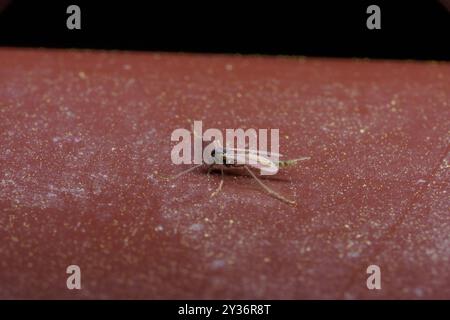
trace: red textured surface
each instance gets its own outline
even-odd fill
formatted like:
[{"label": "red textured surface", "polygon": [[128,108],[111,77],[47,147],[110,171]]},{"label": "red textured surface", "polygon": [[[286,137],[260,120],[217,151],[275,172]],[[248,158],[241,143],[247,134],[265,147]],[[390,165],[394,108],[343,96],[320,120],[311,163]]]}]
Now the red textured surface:
[{"label": "red textured surface", "polygon": [[[356,298],[450,298],[450,216],[449,211],[450,65],[445,63],[219,56],[104,52],[1,49],[0,62],[0,298]],[[311,160],[265,180],[270,186],[299,203],[293,208],[264,194],[250,177],[227,175],[223,191],[215,198],[209,198],[221,178],[198,170],[169,183],[160,179],[160,174],[173,174],[187,168],[170,164],[170,132],[195,120],[203,120],[206,127],[229,128],[280,128],[281,152],[291,157],[312,156]],[[72,263],[81,266],[83,288],[79,291],[66,289],[66,267]],[[381,266],[382,290],[370,292],[366,287],[366,267],[372,263]]]}]

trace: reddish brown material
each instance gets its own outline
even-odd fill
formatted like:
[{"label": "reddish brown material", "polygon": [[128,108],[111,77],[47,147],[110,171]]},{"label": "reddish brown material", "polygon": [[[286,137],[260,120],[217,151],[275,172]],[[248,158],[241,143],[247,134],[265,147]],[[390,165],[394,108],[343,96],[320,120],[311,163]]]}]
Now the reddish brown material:
[{"label": "reddish brown material", "polygon": [[[450,298],[450,206],[449,193],[450,65],[445,63],[222,56],[77,51],[1,49],[0,60],[0,298],[295,298]],[[250,177],[227,175],[222,192],[214,198],[209,198],[221,178],[216,174],[209,177],[200,169],[168,183],[160,175],[176,174],[187,167],[170,163],[170,133],[194,120],[203,120],[206,127],[229,128],[280,128],[281,152],[289,157],[312,156],[311,160],[265,179],[266,183],[287,197],[297,199],[298,207],[291,207],[265,194]],[[81,266],[82,290],[66,289],[66,266],[73,264]],[[366,269],[371,263],[381,266],[382,290],[368,290]]]}]

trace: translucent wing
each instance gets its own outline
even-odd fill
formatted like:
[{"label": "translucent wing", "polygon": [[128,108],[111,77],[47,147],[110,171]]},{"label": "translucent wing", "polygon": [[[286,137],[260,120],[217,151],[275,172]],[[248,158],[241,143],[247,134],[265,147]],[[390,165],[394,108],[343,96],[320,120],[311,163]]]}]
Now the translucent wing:
[{"label": "translucent wing", "polygon": [[262,175],[272,175],[277,173],[279,168],[277,164],[269,159],[263,156],[250,153],[239,153],[235,154],[225,153],[225,156],[228,160],[230,157],[234,159],[234,164],[245,164],[260,170]]},{"label": "translucent wing", "polygon": [[250,149],[240,148],[234,148],[226,147],[226,150],[235,151],[237,155],[238,154],[251,154],[265,156],[275,156],[280,157],[284,156],[282,154],[266,151],[262,151]]}]

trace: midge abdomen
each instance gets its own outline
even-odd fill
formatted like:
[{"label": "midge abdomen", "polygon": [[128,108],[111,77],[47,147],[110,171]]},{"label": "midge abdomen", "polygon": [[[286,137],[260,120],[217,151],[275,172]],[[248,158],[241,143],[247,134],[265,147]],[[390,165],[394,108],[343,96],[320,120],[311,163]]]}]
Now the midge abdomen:
[{"label": "midge abdomen", "polygon": [[309,157],[304,157],[295,159],[287,160],[279,160],[277,164],[279,168],[282,168],[287,167],[293,165],[294,165],[299,161],[308,160],[311,158]]}]

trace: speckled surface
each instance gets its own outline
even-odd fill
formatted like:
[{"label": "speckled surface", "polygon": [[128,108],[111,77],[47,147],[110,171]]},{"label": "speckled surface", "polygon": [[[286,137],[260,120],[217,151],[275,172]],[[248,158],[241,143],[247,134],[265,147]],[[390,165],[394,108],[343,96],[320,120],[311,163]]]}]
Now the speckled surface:
[{"label": "speckled surface", "polygon": [[[253,57],[10,49],[0,49],[0,298],[152,298],[241,298],[262,299],[343,298],[347,299],[398,298],[450,298],[450,212],[449,184],[450,152],[450,65],[445,63]],[[250,177],[227,175],[223,190],[216,198],[209,198],[221,178],[198,170],[171,182],[159,178],[186,169],[170,162],[170,134],[175,128],[186,127],[192,119],[203,120],[206,127],[229,128],[280,128],[281,152],[289,157],[312,156],[311,160],[265,180],[273,188],[298,202],[293,208],[264,194]],[[376,291],[366,289],[366,267],[372,263],[381,266],[382,290]],[[66,267],[72,263],[81,266],[82,290],[66,289]]]}]

